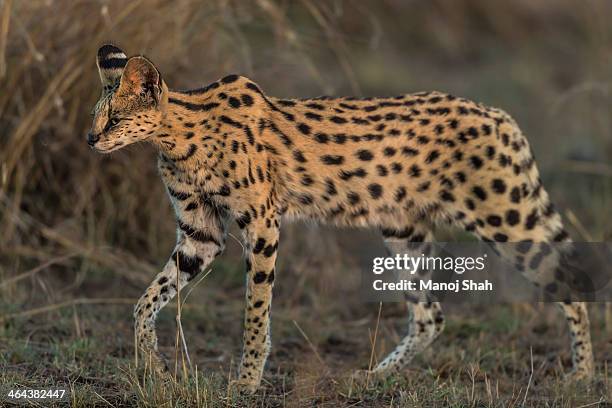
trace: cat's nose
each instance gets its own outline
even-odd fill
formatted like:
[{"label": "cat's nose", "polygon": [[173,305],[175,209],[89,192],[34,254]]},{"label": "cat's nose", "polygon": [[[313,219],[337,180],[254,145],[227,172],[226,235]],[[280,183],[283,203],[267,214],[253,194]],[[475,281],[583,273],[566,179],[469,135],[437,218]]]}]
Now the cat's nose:
[{"label": "cat's nose", "polygon": [[90,133],[87,134],[87,142],[90,146],[94,146],[96,142],[98,142],[100,138],[99,135],[96,135],[90,132]]}]

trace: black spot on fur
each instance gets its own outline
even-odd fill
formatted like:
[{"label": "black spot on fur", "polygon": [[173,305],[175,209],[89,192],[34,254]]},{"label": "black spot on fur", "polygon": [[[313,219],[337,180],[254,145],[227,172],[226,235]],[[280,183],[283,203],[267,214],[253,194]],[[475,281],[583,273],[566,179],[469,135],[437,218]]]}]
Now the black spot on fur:
[{"label": "black spot on fur", "polygon": [[190,275],[190,279],[199,273],[200,267],[203,263],[203,260],[197,256],[189,256],[180,251],[173,253],[173,258],[179,270]]},{"label": "black spot on fur", "polygon": [[396,149],[391,147],[387,147],[383,150],[383,154],[388,157],[391,157],[395,155],[396,153]]},{"label": "black spot on fur", "polygon": [[429,164],[434,162],[440,155],[438,151],[436,150],[432,150],[428,155],[426,158],[425,162]]},{"label": "black spot on fur", "polygon": [[299,196],[299,200],[301,204],[308,205],[312,204],[313,202],[313,197],[309,194],[303,194]]},{"label": "black spot on fur", "polygon": [[519,203],[521,199],[521,195],[520,190],[518,187],[513,187],[510,194],[510,198],[513,203]]},{"label": "black spot on fur", "polygon": [[332,196],[337,194],[337,190],[334,183],[331,179],[327,178],[325,182],[326,186],[326,193]]},{"label": "black spot on fur", "polygon": [[319,143],[325,144],[328,143],[329,139],[329,137],[327,134],[323,133],[317,133],[315,136],[315,140]]},{"label": "black spot on fur", "polygon": [[305,105],[305,106],[311,109],[319,110],[323,110],[326,108],[322,105],[317,103],[309,103]]},{"label": "black spot on fur", "polygon": [[238,108],[241,106],[241,102],[236,98],[234,97],[230,97],[228,100],[228,104],[233,108]]},{"label": "black spot on fur", "polygon": [[381,197],[382,193],[383,190],[381,185],[377,183],[373,183],[367,186],[368,190],[372,198],[377,199]]},{"label": "black spot on fur", "polygon": [[502,179],[494,179],[491,184],[491,187],[495,193],[500,194],[501,194],[505,193],[506,189],[507,189],[506,184]]},{"label": "black spot on fur", "polygon": [[475,169],[479,169],[483,166],[483,162],[482,159],[478,156],[473,155],[473,156],[470,157],[470,162],[473,168]]},{"label": "black spot on fur", "polygon": [[237,122],[230,118],[224,115],[221,115],[219,118],[221,122],[237,128],[242,128],[242,124],[238,122]]},{"label": "black spot on fur", "polygon": [[270,245],[266,246],[263,252],[263,254],[264,256],[269,258],[270,257],[275,253],[278,247],[278,240],[274,245]]},{"label": "black spot on fur", "polygon": [[347,199],[348,199],[350,204],[353,205],[357,204],[360,200],[360,196],[356,193],[354,192],[350,192],[348,193],[347,194]]},{"label": "black spot on fur", "polygon": [[301,163],[306,163],[307,161],[302,152],[298,150],[296,150],[293,152],[293,156],[295,160]]},{"label": "black spot on fur", "polygon": [[184,201],[191,197],[191,194],[183,192],[179,192],[169,187],[167,187],[168,193],[174,198],[179,201]]},{"label": "black spot on fur", "polygon": [[301,183],[302,185],[307,186],[312,185],[314,181],[309,175],[304,175],[302,178]]},{"label": "black spot on fur", "polygon": [[342,124],[347,123],[347,120],[341,117],[337,116],[332,116],[329,120],[337,124]]},{"label": "black spot on fur", "polygon": [[344,157],[339,155],[323,155],[322,157],[321,155],[321,160],[324,164],[329,165],[341,165],[344,161]]},{"label": "black spot on fur", "polygon": [[313,120],[320,121],[323,119],[322,116],[313,112],[306,112],[305,115],[306,118]]},{"label": "black spot on fur", "polygon": [[233,75],[229,75],[222,78],[221,81],[222,83],[227,84],[235,82],[238,78],[238,75],[232,74]]},{"label": "black spot on fur", "polygon": [[493,237],[494,241],[499,242],[507,242],[508,240],[508,236],[502,233],[495,233]]},{"label": "black spot on fur", "polygon": [[356,155],[360,160],[365,161],[369,161],[373,159],[373,155],[370,151],[363,149],[358,151],[357,151]]},{"label": "black spot on fur", "polygon": [[520,221],[520,214],[518,211],[514,210],[508,210],[506,213],[506,221],[509,225],[513,226],[518,224]]},{"label": "black spot on fur", "polygon": [[253,278],[253,282],[256,284],[260,284],[264,282],[267,278],[267,276],[265,272],[258,272],[254,274]]},{"label": "black spot on fur", "polygon": [[402,154],[408,157],[413,157],[417,155],[418,155],[419,151],[413,148],[407,147],[403,147],[402,150]]},{"label": "black spot on fur", "polygon": [[428,190],[430,186],[431,182],[429,181],[428,181],[421,183],[417,188],[417,192],[423,192]]},{"label": "black spot on fur", "polygon": [[400,202],[406,197],[407,193],[405,187],[401,186],[399,187],[398,187],[394,194],[394,200],[399,203]]},{"label": "black spot on fur", "polygon": [[501,217],[497,215],[491,215],[487,217],[487,222],[492,226],[493,226],[497,227],[501,225],[502,221]]},{"label": "black spot on fur", "polygon": [[487,195],[485,191],[479,186],[474,186],[472,189],[473,194],[482,201],[484,201],[487,199]]},{"label": "black spot on fur", "polygon": [[526,230],[530,230],[534,229],[536,224],[537,224],[539,217],[537,213],[537,210],[533,210],[527,217],[525,225]]},{"label": "black spot on fur", "polygon": [[409,168],[408,173],[410,176],[415,178],[420,176],[422,171],[420,167],[415,164],[414,164]]},{"label": "black spot on fur", "polygon": [[455,200],[455,198],[453,194],[448,191],[444,190],[443,189],[440,193],[440,197],[443,201],[450,202],[454,202]]},{"label": "black spot on fur", "polygon": [[266,240],[263,238],[258,238],[252,250],[254,254],[257,254],[261,252],[265,246],[266,244]]},{"label": "black spot on fur", "polygon": [[311,130],[310,126],[304,123],[300,123],[297,127],[299,131],[305,135],[309,135],[311,131]]},{"label": "black spot on fur", "polygon": [[254,102],[253,103],[253,99],[250,95],[246,94],[242,94],[241,97],[242,103],[246,106],[252,106]]},{"label": "black spot on fur", "polygon": [[454,177],[458,182],[463,183],[467,180],[465,173],[461,172],[456,172],[454,175]]}]

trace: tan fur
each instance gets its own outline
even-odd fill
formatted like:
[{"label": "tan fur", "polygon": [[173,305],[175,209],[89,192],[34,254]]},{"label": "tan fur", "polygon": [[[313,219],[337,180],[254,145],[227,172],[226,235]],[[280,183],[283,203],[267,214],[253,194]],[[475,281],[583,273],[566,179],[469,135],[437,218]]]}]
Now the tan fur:
[{"label": "tan fur", "polygon": [[[106,153],[145,139],[159,149],[159,169],[178,218],[177,246],[166,266],[143,295],[135,310],[136,328],[142,351],[160,365],[154,326],[157,312],[224,249],[226,223],[234,218],[243,230],[247,252],[247,303],[245,315],[244,349],[239,383],[253,392],[259,385],[270,346],[269,319],[281,217],[306,218],[337,225],[381,228],[386,241],[406,242],[406,252],[422,253],[421,243],[433,240],[432,229],[435,224],[455,224],[490,242],[527,242],[532,248],[524,256],[525,260],[537,252],[538,243],[569,241],[542,185],[528,143],[515,122],[505,112],[436,91],[388,98],[326,98],[284,100],[266,96],[254,82],[244,77],[230,75],[198,91],[170,92],[155,67],[142,56],[119,62],[127,66],[117,83],[116,68],[103,71],[117,62],[105,61],[106,55],[116,55],[120,50],[105,45],[99,52],[98,61],[105,90],[97,106],[89,142],[98,151]],[[408,333],[396,350],[375,369],[378,374],[397,371],[441,332],[444,320],[439,304],[426,294],[408,301],[413,311]],[[593,366],[586,310],[582,303],[567,303],[563,307],[570,319],[575,370],[582,375],[592,374]],[[525,272],[535,283],[552,288],[554,267],[559,263],[559,254],[551,253],[547,274],[526,268]],[[182,272],[177,283],[176,267]]]}]

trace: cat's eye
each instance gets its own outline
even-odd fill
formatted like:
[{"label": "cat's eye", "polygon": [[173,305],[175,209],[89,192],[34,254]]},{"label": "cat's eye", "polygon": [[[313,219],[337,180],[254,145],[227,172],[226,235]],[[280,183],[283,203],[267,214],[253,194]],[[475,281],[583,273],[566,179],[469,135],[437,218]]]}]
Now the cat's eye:
[{"label": "cat's eye", "polygon": [[107,131],[118,124],[119,123],[121,119],[114,117],[112,118],[110,118],[105,127],[106,132]]}]

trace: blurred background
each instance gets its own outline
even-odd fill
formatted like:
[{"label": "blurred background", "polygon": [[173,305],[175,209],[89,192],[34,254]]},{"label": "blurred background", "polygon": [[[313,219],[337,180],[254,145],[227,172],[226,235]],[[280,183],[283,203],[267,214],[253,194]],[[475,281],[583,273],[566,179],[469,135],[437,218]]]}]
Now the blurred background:
[{"label": "blurred background", "polygon": [[[0,371],[13,378],[64,381],[76,374],[98,378],[102,372],[117,380],[105,388],[106,398],[125,398],[127,388],[112,367],[131,358],[131,305],[169,256],[175,240],[173,215],[157,172],[154,150],[140,144],[105,157],[92,153],[85,142],[91,110],[101,90],[95,59],[98,46],[111,41],[130,55],[144,54],[156,64],[171,89],[201,87],[231,72],[250,76],[268,94],[280,97],[311,97],[322,95],[384,96],[428,90],[444,91],[504,109],[518,121],[534,149],[544,183],[576,240],[607,241],[612,235],[612,2],[604,0],[537,0],[491,1],[479,0],[285,1],[281,0],[139,1],[0,0],[0,317]],[[285,359],[312,360],[313,348],[331,370],[367,364],[372,346],[368,333],[377,319],[377,307],[358,300],[359,277],[351,265],[352,253],[380,245],[376,233],[341,231],[305,224],[284,227],[275,303],[275,347],[269,367],[299,390],[298,369]],[[193,359],[202,365],[227,370],[240,353],[243,277],[240,245],[232,242],[225,255],[214,264],[212,274],[191,294],[192,317],[184,320]],[[562,339],[556,346],[541,341],[544,364],[553,371],[569,362],[564,324],[548,323],[549,308],[534,306],[500,308],[490,328],[466,311],[450,329],[449,338],[460,339],[443,350],[452,362],[462,340],[480,351],[483,333],[508,339],[495,359],[529,357],[529,333]],[[385,305],[381,324],[388,337],[375,345],[377,359],[390,349],[403,332],[404,312],[401,305]],[[611,327],[605,325],[603,308],[593,304],[599,362],[612,361]],[[461,380],[467,362],[446,367],[443,352],[418,361],[417,366],[454,369]],[[170,311],[161,322],[162,343],[172,344],[174,328]],[[528,359],[499,377],[518,382],[529,368]],[[322,398],[349,404],[338,391]],[[397,389],[376,394],[386,405]],[[464,330],[481,334],[465,341]],[[560,360],[548,359],[562,348]],[[431,377],[422,384],[434,386]],[[453,239],[453,231],[441,235]],[[482,364],[479,356],[470,361]]]}]

